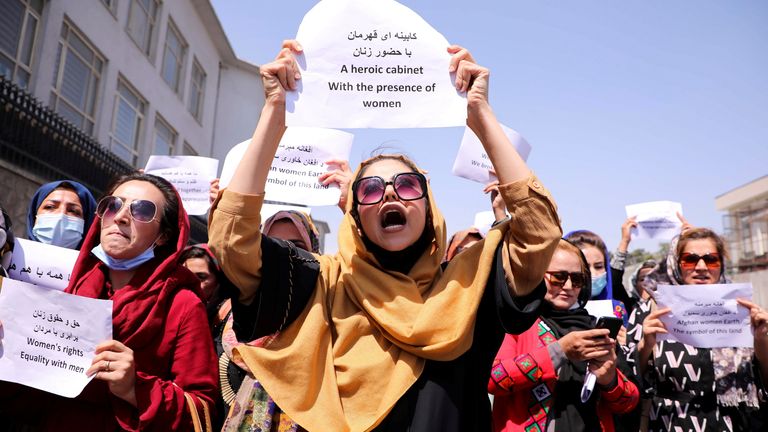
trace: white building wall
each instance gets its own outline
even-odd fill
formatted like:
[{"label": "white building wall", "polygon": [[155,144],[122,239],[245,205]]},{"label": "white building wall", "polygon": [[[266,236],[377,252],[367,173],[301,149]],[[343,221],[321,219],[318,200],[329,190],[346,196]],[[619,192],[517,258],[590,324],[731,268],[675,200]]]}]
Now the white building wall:
[{"label": "white building wall", "polygon": [[255,68],[231,67],[222,68],[221,79],[218,92],[219,96],[214,139],[214,151],[211,157],[219,159],[221,168],[227,152],[235,145],[250,138],[254,130],[264,104],[264,92],[260,77]]},{"label": "white building wall", "polygon": [[[153,151],[155,118],[157,113],[177,132],[175,154],[182,154],[185,140],[201,156],[223,157],[232,144],[227,141],[230,136],[249,135],[256,123],[261,105],[233,118],[216,114],[217,108],[230,113],[243,106],[244,96],[254,94],[258,104],[264,104],[259,74],[232,66],[232,72],[227,80],[219,80],[219,73],[224,60],[205,25],[190,0],[166,0],[161,4],[153,32],[149,57],[145,55],[126,31],[130,0],[119,0],[115,17],[99,0],[56,0],[46,2],[40,31],[37,37],[35,59],[30,91],[45,104],[49,103],[55,71],[59,39],[65,17],[105,59],[106,63],[102,71],[96,110],[94,136],[101,145],[109,147],[118,77],[122,76],[148,102],[140,133],[138,165],[142,166]],[[178,95],[164,80],[161,74],[165,39],[170,16],[188,46],[182,70],[181,89]],[[201,121],[194,118],[187,109],[192,67],[195,58],[206,73],[205,91]],[[214,139],[214,127],[220,121],[227,129],[223,134],[228,138],[220,140]],[[224,101],[217,99],[217,88],[220,81],[226,82],[227,94]]]}]

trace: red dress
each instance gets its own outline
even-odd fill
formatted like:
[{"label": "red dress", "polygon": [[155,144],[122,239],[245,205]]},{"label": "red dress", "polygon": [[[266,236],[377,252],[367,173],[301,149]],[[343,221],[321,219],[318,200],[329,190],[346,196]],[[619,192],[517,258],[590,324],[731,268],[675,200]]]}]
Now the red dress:
[{"label": "red dress", "polygon": [[[544,321],[538,320],[530,329],[518,335],[507,334],[494,361],[488,386],[488,392],[494,395],[493,416],[494,431],[546,431],[547,413],[553,401],[553,391],[558,377],[547,347],[558,339]],[[603,431],[614,431],[613,415],[630,411],[638,404],[639,392],[636,386],[617,370],[617,386],[609,391],[602,391],[591,397],[601,397],[598,406],[598,416]]]},{"label": "red dress", "polygon": [[[94,298],[108,298],[113,300],[113,337],[133,350],[136,371],[135,390],[137,408],[112,394],[104,381],[92,380],[80,395],[71,399],[8,383],[0,383],[0,424],[7,425],[19,424],[32,426],[32,430],[59,431],[192,431],[193,427],[184,396],[185,391],[207,402],[212,412],[218,393],[218,377],[217,362],[204,308],[199,297],[199,280],[176,261],[187,242],[189,227],[184,210],[180,208],[178,241],[163,251],[158,246],[155,258],[141,265],[127,285],[111,294],[105,266],[89,252],[99,241],[100,222],[93,224],[85,240],[73,272],[67,292]],[[202,417],[202,404],[199,408]]]}]

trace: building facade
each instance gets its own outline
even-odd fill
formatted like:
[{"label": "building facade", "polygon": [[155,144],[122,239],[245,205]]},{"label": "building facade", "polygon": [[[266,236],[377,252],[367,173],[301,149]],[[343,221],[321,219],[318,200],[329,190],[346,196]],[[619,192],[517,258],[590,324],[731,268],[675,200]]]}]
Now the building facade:
[{"label": "building facade", "polygon": [[[76,143],[95,142],[105,153],[96,158],[114,174],[143,166],[150,155],[201,155],[223,160],[228,150],[251,135],[264,102],[258,67],[236,58],[209,0],[0,0],[0,77],[16,86],[8,87],[14,95],[4,100],[14,108],[5,110],[16,128],[36,129],[54,147],[78,147]],[[14,231],[23,233],[27,203],[32,192],[42,183],[60,178],[81,179],[88,165],[29,170],[20,161],[23,148],[36,142],[20,129],[17,134],[1,136],[8,151],[0,153],[0,179],[19,192],[3,200],[15,223]],[[40,104],[48,121],[38,120],[23,107],[16,106],[26,99],[19,92],[27,94],[35,101],[22,104]],[[101,187],[95,182],[83,182],[98,195]],[[74,149],[93,158],[94,150]],[[50,132],[61,128],[78,130],[74,132]],[[73,134],[79,138],[61,138]],[[48,147],[48,153],[60,150]]]},{"label": "building facade", "polygon": [[728,212],[723,216],[724,236],[726,241],[735,282],[751,282],[753,286],[755,299],[759,301],[761,305],[768,306],[768,174],[716,197],[716,206],[718,210]]}]

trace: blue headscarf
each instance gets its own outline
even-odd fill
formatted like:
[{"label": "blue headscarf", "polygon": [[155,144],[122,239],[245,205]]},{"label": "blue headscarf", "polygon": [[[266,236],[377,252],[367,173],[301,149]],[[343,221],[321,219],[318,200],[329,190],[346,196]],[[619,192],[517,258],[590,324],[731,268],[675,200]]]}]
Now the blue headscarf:
[{"label": "blue headscarf", "polygon": [[[35,223],[38,209],[47,196],[56,189],[62,186],[74,189],[80,201],[83,210],[84,226],[83,239],[88,231],[94,219],[96,207],[97,204],[91,192],[84,186],[77,182],[69,180],[59,180],[42,185],[33,196],[28,209],[27,220],[27,239],[39,242],[39,239],[34,235],[33,230]],[[79,250],[82,244],[82,239],[75,249]]]}]

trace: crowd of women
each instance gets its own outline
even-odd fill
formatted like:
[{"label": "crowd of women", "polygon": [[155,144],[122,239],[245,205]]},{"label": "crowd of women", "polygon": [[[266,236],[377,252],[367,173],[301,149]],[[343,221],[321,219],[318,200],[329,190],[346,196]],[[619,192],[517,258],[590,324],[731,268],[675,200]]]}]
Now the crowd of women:
[{"label": "crowd of women", "polygon": [[[177,191],[165,179],[140,173],[119,177],[98,202],[74,180],[44,184],[30,201],[27,239],[80,251],[67,293],[113,301],[113,339],[99,344],[88,374],[94,378],[79,396],[69,399],[11,383],[0,383],[0,428],[7,430],[109,431],[114,430],[197,430],[211,424],[225,431],[613,431],[763,430],[768,357],[768,314],[753,302],[739,300],[750,313],[755,348],[698,348],[656,337],[667,332],[661,318],[671,310],[656,307],[653,298],[656,283],[688,285],[726,283],[724,242],[712,230],[685,225],[665,261],[643,263],[626,289],[622,283],[633,218],[622,225],[622,242],[612,255],[599,235],[582,229],[563,236],[554,200],[509,143],[488,102],[489,71],[476,63],[465,48],[448,47],[457,90],[467,95],[467,124],[481,140],[499,181],[486,187],[497,220],[491,231],[463,230],[447,241],[446,226],[424,172],[404,155],[380,154],[362,162],[354,173],[344,169],[323,175],[319,182],[340,184],[342,217],[336,255],[320,255],[317,231],[308,215],[287,210],[261,221],[265,182],[285,127],[285,95],[301,79],[294,55],[302,50],[295,41],[287,41],[275,61],[260,67],[267,98],[251,142],[226,190],[214,186],[207,244],[188,245],[189,223]],[[622,325],[617,334],[600,327],[584,308],[590,300],[610,300]],[[9,217],[3,211],[0,229],[3,267],[7,267],[15,245]]]}]

